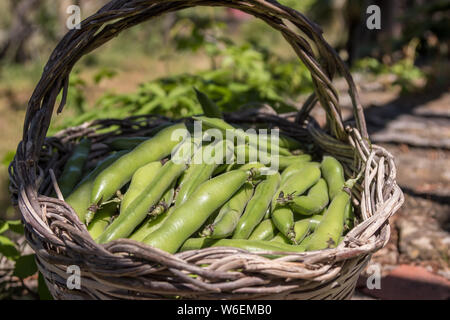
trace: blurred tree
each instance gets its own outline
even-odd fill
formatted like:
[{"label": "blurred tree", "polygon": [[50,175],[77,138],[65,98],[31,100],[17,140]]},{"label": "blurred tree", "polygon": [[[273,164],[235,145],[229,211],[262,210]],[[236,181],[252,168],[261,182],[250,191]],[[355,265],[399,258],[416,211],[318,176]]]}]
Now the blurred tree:
[{"label": "blurred tree", "polygon": [[33,24],[33,20],[31,18],[42,1],[40,0],[11,0],[12,14],[13,18],[5,39],[0,45],[0,60],[8,60],[20,63],[30,58],[30,54],[26,49],[26,43],[30,38],[35,30]]}]

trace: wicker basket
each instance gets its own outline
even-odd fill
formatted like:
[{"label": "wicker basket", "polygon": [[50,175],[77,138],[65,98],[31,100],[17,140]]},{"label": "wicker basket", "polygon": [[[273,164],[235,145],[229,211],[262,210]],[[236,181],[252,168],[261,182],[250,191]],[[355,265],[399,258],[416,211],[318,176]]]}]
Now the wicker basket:
[{"label": "wicker basket", "polygon": [[[298,12],[271,0],[221,0],[217,1],[199,0],[174,1],[170,0],[113,0],[92,16],[82,22],[81,29],[69,31],[53,52],[30,100],[24,124],[23,139],[18,146],[16,157],[9,167],[13,200],[19,207],[25,227],[27,240],[36,253],[36,261],[54,298],[59,299],[155,299],[182,297],[186,299],[346,299],[352,296],[359,275],[369,261],[372,254],[387,243],[390,233],[388,219],[400,208],[404,197],[395,180],[396,172],[393,157],[384,149],[369,142],[364,117],[355,85],[349,72],[332,48],[323,39],[320,28]],[[267,123],[274,127],[279,127],[282,133],[301,139],[312,139],[321,152],[333,155],[343,162],[348,177],[363,171],[363,177],[353,191],[353,199],[360,223],[346,235],[344,240],[337,248],[305,253],[287,253],[275,260],[235,248],[216,247],[180,253],[173,255],[131,240],[121,239],[102,245],[95,243],[73,210],[61,199],[49,197],[55,181],[53,173],[58,174],[76,140],[82,136],[89,136],[95,144],[91,159],[96,160],[109,151],[103,143],[114,135],[139,135],[168,119],[152,116],[115,120],[97,121],[66,130],[50,138],[45,138],[58,94],[63,91],[62,100],[57,112],[61,112],[67,95],[69,73],[80,58],[114,37],[123,30],[162,14],[195,6],[222,6],[235,8],[261,19],[280,32],[311,72],[315,90],[293,121],[285,117],[251,110],[238,115],[228,113],[227,120],[235,122],[246,121]],[[343,125],[336,89],[331,82],[337,71],[347,80],[354,109],[355,127]],[[81,290],[67,288],[67,266],[77,265],[81,271]],[[325,109],[327,116],[327,130],[322,130],[308,114],[317,102]],[[107,135],[96,132],[113,125],[118,129]]]}]

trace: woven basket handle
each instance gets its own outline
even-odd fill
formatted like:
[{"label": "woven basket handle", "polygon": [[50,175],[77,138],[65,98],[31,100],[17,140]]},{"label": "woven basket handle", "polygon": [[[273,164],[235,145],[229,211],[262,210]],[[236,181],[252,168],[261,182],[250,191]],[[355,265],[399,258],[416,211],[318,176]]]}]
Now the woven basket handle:
[{"label": "woven basket handle", "polygon": [[298,119],[303,119],[317,100],[327,113],[328,124],[333,135],[340,140],[347,141],[347,134],[343,124],[338,98],[338,94],[331,81],[338,70],[347,81],[352,101],[357,128],[364,138],[368,138],[363,112],[355,85],[349,71],[337,54],[323,38],[321,29],[302,14],[273,0],[221,0],[217,1],[197,0],[178,1],[174,0],[112,0],[96,13],[81,23],[81,28],[69,31],[55,48],[29,101],[23,129],[23,140],[18,149],[18,160],[35,162],[38,158],[48,130],[58,95],[62,91],[62,100],[56,112],[61,112],[66,102],[70,72],[75,64],[81,57],[99,47],[119,34],[123,30],[166,13],[197,6],[219,6],[235,8],[261,19],[280,32],[293,48],[300,59],[311,72],[315,92],[302,109]]}]

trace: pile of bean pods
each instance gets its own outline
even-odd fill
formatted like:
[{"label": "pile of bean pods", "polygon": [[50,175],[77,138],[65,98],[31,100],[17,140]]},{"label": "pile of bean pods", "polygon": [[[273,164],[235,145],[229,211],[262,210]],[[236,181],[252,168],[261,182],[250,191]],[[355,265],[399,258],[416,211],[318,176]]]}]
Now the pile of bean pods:
[{"label": "pile of bean pods", "polygon": [[[200,140],[182,135],[174,140],[174,132],[190,131],[187,121],[159,126],[150,137],[128,137],[116,138],[108,142],[111,154],[96,164],[94,170],[83,170],[90,151],[90,141],[84,138],[75,148],[66,164],[58,182],[62,194],[87,228],[93,239],[100,244],[126,237],[172,253],[215,246],[231,246],[253,251],[302,252],[337,247],[345,233],[353,227],[354,216],[350,193],[354,180],[345,181],[343,166],[334,158],[329,155],[315,161],[311,155],[303,153],[299,142],[289,137],[280,135],[276,146],[266,139],[268,152],[277,148],[278,170],[269,171],[267,162],[262,161],[269,153],[258,152],[257,160],[237,164],[237,151],[244,151],[245,160],[250,160],[250,152],[259,145],[246,141],[240,145],[226,138],[209,142],[203,134]],[[231,130],[239,137],[243,131],[223,120],[215,108],[201,93],[197,93],[206,115],[193,118],[200,121],[203,129]],[[193,161],[199,156],[203,161]]]}]

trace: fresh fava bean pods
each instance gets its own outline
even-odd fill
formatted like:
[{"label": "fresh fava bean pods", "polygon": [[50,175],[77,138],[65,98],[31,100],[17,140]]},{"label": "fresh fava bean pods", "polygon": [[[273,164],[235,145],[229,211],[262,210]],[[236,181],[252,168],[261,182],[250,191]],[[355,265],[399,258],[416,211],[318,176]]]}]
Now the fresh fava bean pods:
[{"label": "fresh fava bean pods", "polygon": [[288,204],[291,209],[296,213],[304,215],[312,215],[316,213],[320,212],[327,206],[329,201],[327,185],[324,179],[320,179],[309,191],[307,195],[301,196],[293,196],[289,194],[284,194],[285,198],[281,198],[281,197],[277,199],[278,203],[283,204]]},{"label": "fresh fava bean pods", "polygon": [[288,197],[294,198],[292,197],[300,196],[320,179],[320,175],[319,164],[314,162],[308,162],[301,165],[298,171],[296,171],[295,175],[288,175],[288,177],[281,181],[280,187],[275,193],[271,203],[271,211],[273,212],[277,206],[284,206],[285,204],[280,203],[283,198]]},{"label": "fresh fava bean pods", "polygon": [[151,216],[145,220],[139,228],[134,232],[132,234],[129,238],[133,240],[141,242],[149,235],[153,232],[160,228],[165,221],[173,211],[174,211],[175,207],[171,207],[170,209],[157,216]]},{"label": "fresh fava bean pods", "polygon": [[200,185],[197,189],[185,203],[176,208],[159,229],[152,233],[144,239],[145,243],[168,252],[173,253],[177,251],[184,242],[188,238],[198,230],[212,213],[219,208],[238,191],[241,187],[253,173],[250,171],[246,172],[240,170],[236,170],[231,172],[225,173],[209,180]]},{"label": "fresh fava bean pods", "polygon": [[[236,137],[241,138],[243,143],[249,143],[254,146],[262,145],[267,146],[267,151],[276,150],[278,149],[280,155],[290,155],[289,150],[297,150],[301,149],[301,143],[291,137],[280,134],[278,134],[278,139],[274,136],[273,138],[269,133],[265,135],[260,135],[252,133],[248,133],[227,123],[223,120],[212,117],[199,116],[192,118],[198,121],[202,121],[206,127],[211,128],[215,128],[225,132],[227,129],[234,133]],[[274,145],[272,147],[273,141]]]},{"label": "fresh fava bean pods", "polygon": [[275,225],[271,219],[265,219],[258,225],[252,233],[249,238],[249,240],[270,240],[275,237],[278,231]]},{"label": "fresh fava bean pods", "polygon": [[271,212],[271,218],[274,224],[281,233],[294,243],[296,238],[296,233],[294,227],[295,222],[294,221],[294,215],[291,209],[287,206],[278,206]]},{"label": "fresh fava bean pods", "polygon": [[[91,204],[98,207],[103,202],[108,200],[122,187],[129,181],[137,170],[144,165],[153,161],[159,160],[171,154],[176,146],[185,138],[188,132],[184,123],[180,123],[163,129],[152,138],[142,143],[134,149],[117,160],[106,169],[104,170],[96,177],[91,195]],[[95,207],[94,210],[90,210],[86,216],[87,223],[89,223],[95,212]]]},{"label": "fresh fava bean pods", "polygon": [[154,179],[159,183],[150,184],[128,205],[127,209],[120,214],[98,239],[99,243],[105,243],[116,239],[128,237],[133,231],[145,218],[151,211],[151,210],[160,200],[165,192],[187,167],[190,157],[187,157],[184,162],[179,159],[176,162],[172,159],[167,162],[158,172]]},{"label": "fresh fava bean pods", "polygon": [[112,218],[118,211],[118,203],[112,202],[102,207],[95,216],[89,225],[88,230],[91,235],[94,240],[101,235],[110,223]]},{"label": "fresh fava bean pods", "polygon": [[174,180],[172,184],[169,188],[164,194],[158,204],[152,208],[149,214],[152,218],[156,217],[168,210],[174,200],[175,192],[174,186],[176,181]]},{"label": "fresh fava bean pods", "polygon": [[241,129],[236,128],[223,120],[218,118],[213,118],[201,116],[193,117],[194,120],[201,121],[203,125],[208,128],[217,129],[223,132],[224,136],[225,137],[234,139],[234,137],[238,139],[237,145],[249,145],[260,150],[264,152],[268,152],[274,154],[289,156],[293,154],[287,149],[279,145],[280,139],[277,139],[275,144],[272,144],[272,139],[269,139],[267,136],[261,139],[258,134],[245,132]]},{"label": "fresh fava bean pods", "polygon": [[122,150],[129,150],[133,149],[139,145],[140,144],[148,140],[150,138],[146,137],[120,137],[114,139],[107,143],[106,144],[113,150],[119,151]]},{"label": "fresh fava bean pods", "polygon": [[329,198],[332,199],[341,191],[344,185],[345,181],[344,174],[344,170],[342,166],[339,161],[334,158],[330,156],[324,156],[320,166],[322,174],[324,178],[328,185],[329,193]]},{"label": "fresh fava bean pods", "polygon": [[117,152],[110,155],[103,160],[98,163],[95,169],[85,176],[75,188],[75,190],[65,199],[68,204],[72,207],[79,217],[81,222],[85,222],[85,216],[88,211],[90,204],[90,198],[93,186],[93,183],[96,176],[105,169],[116,160],[128,152],[122,150],[121,152]]},{"label": "fresh fava bean pods", "polygon": [[74,149],[72,154],[68,160],[65,165],[62,173],[58,180],[58,185],[63,196],[65,197],[70,194],[70,193],[80,180],[82,176],[83,168],[88,158],[91,145],[91,141],[88,139],[82,139],[78,145]]},{"label": "fresh fava bean pods", "polygon": [[159,132],[164,129],[174,124],[170,122],[166,122],[157,126],[146,133],[147,137],[117,137],[106,143],[110,148],[110,149],[118,151],[125,150],[131,150],[147,140]]},{"label": "fresh fava bean pods", "polygon": [[274,243],[272,242],[287,244],[292,244],[292,241],[290,240],[280,232],[279,232],[268,242]]},{"label": "fresh fava bean pods", "polygon": [[278,194],[278,199],[281,196],[289,195],[294,197],[302,195],[306,191],[312,186],[316,184],[320,178],[321,174],[320,170],[317,166],[312,163],[308,164],[302,169],[294,176],[289,177],[282,185]]},{"label": "fresh fava bean pods", "polygon": [[[210,131],[197,135],[191,121],[175,124],[168,121],[150,130],[142,131],[143,137],[115,138],[105,143],[112,152],[84,177],[78,176],[71,180],[73,191],[67,192],[66,201],[72,207],[97,243],[102,244],[121,238],[128,238],[171,253],[219,246],[232,247],[259,253],[265,257],[278,258],[284,253],[323,250],[336,247],[356,221],[350,194],[356,179],[345,181],[343,166],[337,159],[329,156],[310,155],[299,149],[312,150],[308,144],[280,135],[278,142],[257,131],[248,134],[222,119],[222,113],[208,97],[201,92],[197,92],[198,99],[207,117],[193,117],[203,122],[203,129],[231,130],[235,138],[218,139]],[[66,165],[83,169],[85,161],[80,161],[76,149]],[[90,148],[82,152],[87,160]],[[78,145],[87,147],[90,143],[83,141]],[[279,151],[274,157],[272,151]]]},{"label": "fresh fava bean pods", "polygon": [[328,248],[335,248],[339,242],[339,240],[343,233],[344,229],[346,207],[350,204],[350,195],[345,191],[341,189],[332,200],[320,223],[316,228],[310,239],[308,246],[306,247],[308,251],[320,250]]},{"label": "fresh fava bean pods", "polygon": [[303,157],[299,159],[299,161],[293,163],[287,167],[282,171],[281,178],[282,183],[287,180],[290,176],[296,174],[301,170],[307,165],[313,164],[317,166],[318,167],[321,165],[315,162],[309,162],[308,158]]},{"label": "fresh fava bean pods", "polygon": [[259,183],[256,188],[253,196],[250,200],[241,218],[240,218],[232,237],[234,239],[248,239],[248,238],[256,227],[262,220],[271,202],[272,198],[279,186],[281,178],[278,172],[274,174],[266,176],[265,180]]},{"label": "fresh fava bean pods", "polygon": [[202,233],[202,236],[209,237],[214,239],[218,239],[225,238],[229,236],[233,233],[240,218],[243,212],[245,207],[253,194],[253,186],[250,182],[246,182],[240,189],[220,210],[218,214],[213,223],[205,227]]},{"label": "fresh fava bean pods", "polygon": [[[202,159],[196,159],[197,152],[194,156],[193,160],[185,174],[181,182],[175,205],[178,206],[184,203],[188,198],[196,189],[198,186],[209,179],[217,167],[222,163],[224,159],[228,159],[233,156],[233,149],[230,142],[226,140],[218,141],[199,150],[203,155]],[[217,154],[220,158],[215,159]]]},{"label": "fresh fava bean pods", "polygon": [[158,172],[162,167],[161,161],[156,161],[148,164],[140,168],[133,174],[130,185],[127,190],[127,191],[123,196],[120,207],[120,211],[124,212],[132,201],[138,197],[147,186],[152,183],[155,183],[154,180]]}]

